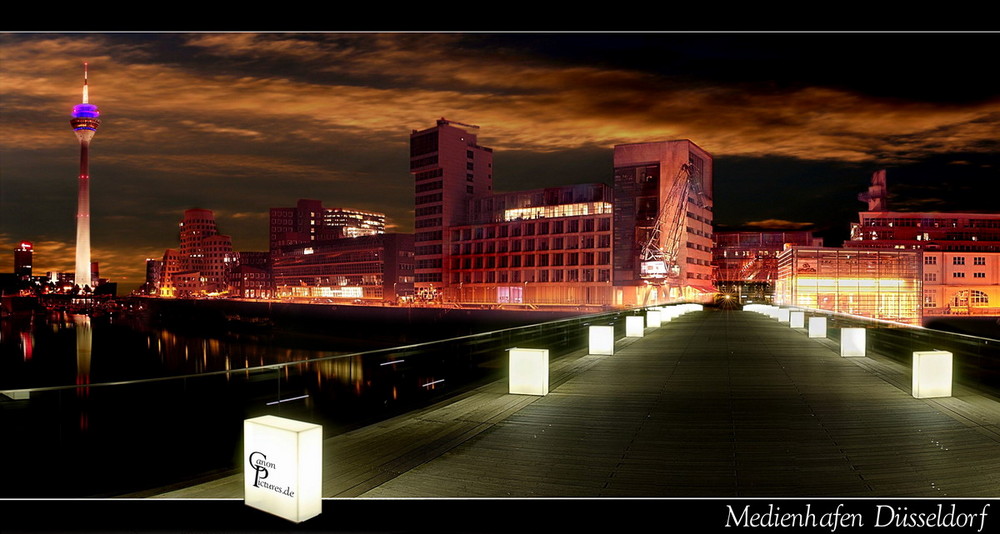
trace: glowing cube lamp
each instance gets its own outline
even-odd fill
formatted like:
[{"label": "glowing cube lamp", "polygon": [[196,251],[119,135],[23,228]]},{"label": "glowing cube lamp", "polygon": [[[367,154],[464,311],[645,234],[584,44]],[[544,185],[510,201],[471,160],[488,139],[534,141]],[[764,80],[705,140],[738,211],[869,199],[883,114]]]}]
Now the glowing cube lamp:
[{"label": "glowing cube lamp", "polygon": [[589,326],[589,354],[606,355],[613,355],[615,342],[614,335],[614,326]]},{"label": "glowing cube lamp", "polygon": [[951,397],[952,393],[953,357],[951,352],[943,351],[919,351],[912,354],[912,397],[919,398]]},{"label": "glowing cube lamp", "polygon": [[651,309],[646,311],[646,321],[648,327],[661,327],[661,311],[658,309]]},{"label": "glowing cube lamp", "polygon": [[243,456],[245,504],[258,509],[297,523],[318,515],[322,510],[322,427],[315,424],[267,415],[244,420],[244,445]]},{"label": "glowing cube lamp", "polygon": [[626,337],[643,337],[644,334],[645,318],[641,316],[626,316]]},{"label": "glowing cube lamp", "polygon": [[841,328],[841,357],[860,357],[866,355],[866,328]]},{"label": "glowing cube lamp", "polygon": [[536,395],[543,396],[548,394],[549,380],[549,349],[510,348],[509,353],[509,394]]},{"label": "glowing cube lamp", "polygon": [[810,317],[808,323],[808,338],[827,338],[827,317]]},{"label": "glowing cube lamp", "polygon": [[779,322],[790,322],[790,310],[786,309],[777,309],[776,312],[776,316]]},{"label": "glowing cube lamp", "polygon": [[791,328],[803,328],[805,323],[803,311],[790,311],[789,316],[789,322]]}]

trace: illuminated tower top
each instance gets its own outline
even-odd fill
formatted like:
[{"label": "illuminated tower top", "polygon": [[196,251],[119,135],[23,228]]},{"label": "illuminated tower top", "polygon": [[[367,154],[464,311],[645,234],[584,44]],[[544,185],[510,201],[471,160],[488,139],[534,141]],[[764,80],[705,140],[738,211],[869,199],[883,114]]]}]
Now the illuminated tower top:
[{"label": "illuminated tower top", "polygon": [[100,124],[100,113],[97,106],[89,103],[87,67],[87,63],[84,63],[84,80],[82,92],[82,103],[74,106],[70,123],[77,134],[81,141],[88,141],[92,138]]}]

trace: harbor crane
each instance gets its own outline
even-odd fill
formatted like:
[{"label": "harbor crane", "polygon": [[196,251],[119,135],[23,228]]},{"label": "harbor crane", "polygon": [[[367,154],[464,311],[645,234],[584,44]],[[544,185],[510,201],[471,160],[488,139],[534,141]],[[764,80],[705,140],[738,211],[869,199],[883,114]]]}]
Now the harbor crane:
[{"label": "harbor crane", "polygon": [[[640,277],[652,285],[662,286],[669,279],[677,279],[680,274],[680,266],[678,262],[679,248],[685,228],[684,222],[690,200],[700,207],[705,207],[704,193],[699,176],[692,174],[691,164],[682,164],[675,176],[670,189],[664,197],[656,219],[640,251]],[[660,240],[663,234],[661,228],[669,219],[669,224],[665,239]]]}]

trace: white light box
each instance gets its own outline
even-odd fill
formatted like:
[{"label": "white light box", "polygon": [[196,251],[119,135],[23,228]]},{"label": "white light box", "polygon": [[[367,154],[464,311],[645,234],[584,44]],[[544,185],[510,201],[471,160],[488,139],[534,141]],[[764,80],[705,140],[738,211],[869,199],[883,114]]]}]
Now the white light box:
[{"label": "white light box", "polygon": [[841,328],[841,356],[846,357],[861,357],[866,355],[866,328]]},{"label": "white light box", "polygon": [[549,384],[549,349],[509,348],[509,394],[537,395],[542,396],[547,395]]},{"label": "white light box", "polygon": [[776,316],[779,322],[789,322],[790,318],[790,309],[777,309],[776,312]]},{"label": "white light box", "polygon": [[322,510],[322,429],[321,425],[267,415],[244,420],[244,451],[243,455],[245,504],[258,509],[297,523],[318,515]]},{"label": "white light box", "polygon": [[614,326],[589,326],[589,354],[608,355],[613,355],[615,342],[614,335]]},{"label": "white light box", "polygon": [[952,396],[953,353],[945,351],[919,351],[912,354],[912,396],[916,398],[925,398],[948,397]]},{"label": "white light box", "polygon": [[808,337],[813,338],[827,338],[827,317],[810,317],[808,323]]},{"label": "white light box", "polygon": [[790,328],[803,328],[805,323],[804,315],[804,311],[790,311],[789,316],[789,320]]},{"label": "white light box", "polygon": [[644,334],[645,318],[641,316],[626,316],[626,337],[643,337]]},{"label": "white light box", "polygon": [[651,309],[646,311],[646,322],[648,327],[661,327],[661,311],[657,309]]}]

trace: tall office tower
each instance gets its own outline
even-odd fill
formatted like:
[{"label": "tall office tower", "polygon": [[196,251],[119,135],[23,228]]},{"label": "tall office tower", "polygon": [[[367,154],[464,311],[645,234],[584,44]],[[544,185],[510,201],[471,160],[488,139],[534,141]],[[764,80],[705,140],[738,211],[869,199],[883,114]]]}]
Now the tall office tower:
[{"label": "tall office tower", "polygon": [[21,241],[19,245],[14,252],[14,273],[17,278],[22,279],[29,279],[32,275],[33,247],[32,242],[26,241]]},{"label": "tall office tower", "polygon": [[89,149],[90,143],[100,123],[98,106],[89,103],[87,66],[84,62],[84,80],[82,92],[82,102],[74,107],[70,123],[74,130],[79,141],[81,149],[80,158],[80,170],[78,180],[78,201],[76,251],[75,264],[75,284],[81,288],[85,286],[93,287],[96,281],[91,274],[90,244],[89,159]]},{"label": "tall office tower", "polygon": [[689,140],[616,145],[614,151],[614,239],[613,278],[617,305],[639,305],[683,301],[708,301],[715,293],[712,284],[712,156]]},{"label": "tall office tower", "polygon": [[444,253],[450,238],[447,231],[449,227],[467,224],[469,200],[478,195],[490,194],[492,190],[492,149],[478,145],[476,135],[468,132],[479,127],[440,118],[434,127],[419,131],[413,130],[410,137],[410,169],[415,181],[414,245],[415,249],[415,284],[418,295],[429,299],[449,298],[448,266],[444,263]]}]

